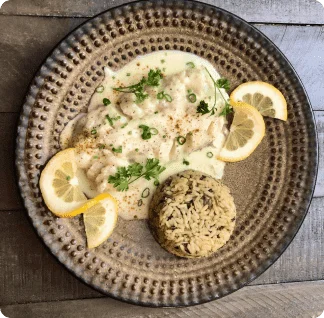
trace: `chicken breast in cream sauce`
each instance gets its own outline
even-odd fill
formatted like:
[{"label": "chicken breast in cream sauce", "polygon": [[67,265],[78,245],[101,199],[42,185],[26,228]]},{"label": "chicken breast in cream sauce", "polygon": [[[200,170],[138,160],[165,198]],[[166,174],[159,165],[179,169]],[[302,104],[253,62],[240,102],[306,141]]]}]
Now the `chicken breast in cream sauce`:
[{"label": "chicken breast in cream sauce", "polygon": [[[85,180],[92,191],[84,191],[89,197],[107,191],[119,201],[119,215],[125,219],[143,219],[148,217],[148,206],[155,188],[154,181],[141,178],[130,184],[128,191],[118,191],[108,180],[109,176],[114,175],[119,167],[126,167],[135,162],[145,165],[148,158],[156,158],[165,169],[159,176],[159,181],[162,182],[171,175],[189,169],[198,170],[219,179],[223,177],[224,163],[216,159],[223,145],[227,131],[225,117],[220,115],[228,96],[225,90],[221,89],[222,94],[216,93],[214,84],[210,76],[217,80],[220,76],[209,62],[193,54],[176,51],[161,51],[136,58],[117,72],[105,67],[105,77],[92,97],[87,113],[78,115],[76,119],[67,125],[61,136],[61,147],[76,147],[78,167],[84,171]],[[148,96],[140,103],[135,94],[116,91],[112,88],[129,86],[136,84],[152,70],[160,69],[163,76],[158,86],[144,88]],[[201,100],[207,101],[209,105],[215,104],[215,114],[202,116],[196,110]],[[150,127],[152,135],[149,139],[143,139],[143,127]],[[147,195],[143,196],[144,189]]]}]

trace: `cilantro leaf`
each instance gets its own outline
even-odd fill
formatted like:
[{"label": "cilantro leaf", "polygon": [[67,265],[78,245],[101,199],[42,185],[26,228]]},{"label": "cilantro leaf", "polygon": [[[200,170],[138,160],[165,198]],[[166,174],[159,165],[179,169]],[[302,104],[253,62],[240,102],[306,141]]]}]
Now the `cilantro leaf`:
[{"label": "cilantro leaf", "polygon": [[226,102],[224,107],[221,112],[219,116],[225,116],[225,117],[229,114],[233,112],[233,109],[231,105],[227,102]]},{"label": "cilantro leaf", "polygon": [[224,78],[221,78],[216,81],[216,86],[219,88],[224,88],[225,90],[229,90],[230,88],[230,83],[228,79]]},{"label": "cilantro leaf", "polygon": [[124,87],[119,87],[113,88],[113,90],[125,93],[131,93],[135,94],[136,98],[135,102],[138,103],[142,103],[147,97],[148,99],[148,94],[144,92],[145,86],[159,86],[161,80],[163,76],[160,69],[154,70],[151,69],[148,74],[147,78],[143,77],[139,83],[130,86]]}]

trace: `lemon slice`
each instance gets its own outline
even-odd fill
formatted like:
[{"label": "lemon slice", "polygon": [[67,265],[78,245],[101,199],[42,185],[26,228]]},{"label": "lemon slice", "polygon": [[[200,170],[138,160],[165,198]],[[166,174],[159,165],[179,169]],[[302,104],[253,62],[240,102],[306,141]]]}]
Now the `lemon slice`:
[{"label": "lemon slice", "polygon": [[287,104],[285,98],[279,90],[273,86],[267,83],[259,81],[252,81],[240,85],[231,93],[230,98],[232,101],[237,102],[241,101],[251,105],[258,109],[261,115],[276,118],[285,121],[287,120]]},{"label": "lemon slice", "polygon": [[[111,195],[107,194],[102,194],[89,201],[97,201],[95,204],[85,209],[83,217],[87,239],[88,247],[93,248],[98,246],[104,242],[112,233],[116,225],[118,216],[118,207],[117,202]],[[105,196],[105,198],[102,197]]]},{"label": "lemon slice", "polygon": [[69,148],[56,154],[55,156],[51,158],[42,172],[40,179],[40,188],[45,202],[49,209],[57,216],[63,216],[67,215],[67,212],[74,210],[79,207],[88,200],[80,188],[77,176],[77,166],[75,160],[74,148]]},{"label": "lemon slice", "polygon": [[242,102],[230,102],[234,110],[234,116],[230,131],[228,136],[218,158],[219,159],[228,162],[234,162],[242,160],[246,158],[254,151],[261,141],[265,134],[265,126],[263,118],[259,111],[252,106]]}]

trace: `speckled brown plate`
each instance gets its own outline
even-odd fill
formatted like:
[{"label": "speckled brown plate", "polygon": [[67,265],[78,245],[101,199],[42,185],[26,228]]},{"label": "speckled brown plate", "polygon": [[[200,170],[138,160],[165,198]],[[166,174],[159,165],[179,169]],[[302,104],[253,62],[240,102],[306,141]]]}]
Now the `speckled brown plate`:
[{"label": "speckled brown plate", "polygon": [[[57,46],[41,67],[32,84],[22,111],[18,131],[16,161],[21,192],[29,215],[40,236],[56,257],[78,277],[100,291],[115,298],[136,304],[152,306],[178,306],[199,304],[224,296],[240,288],[265,271],[282,253],[296,234],[307,212],[315,184],[318,160],[316,131],[311,107],[303,87],[293,68],[279,50],[263,34],[241,19],[221,9],[195,2],[177,1],[149,1],[137,2],[110,10],[88,21],[73,32]],[[107,65],[114,69],[118,69],[137,56],[154,51],[172,49],[191,52],[205,58],[215,66],[222,76],[230,79],[233,88],[246,81],[261,80],[271,83],[281,90],[288,102],[289,120],[285,123],[278,120],[266,119],[266,135],[261,145],[246,161],[226,165],[224,182],[231,188],[237,205],[238,216],[235,230],[229,242],[212,257],[196,260],[178,258],[164,251],[153,239],[145,221],[118,221],[118,225],[111,238],[98,248],[88,251],[81,216],[70,219],[56,219],[43,203],[38,183],[40,173],[49,158],[59,150],[59,136],[66,123],[86,108],[93,91],[103,78],[103,67]]]}]

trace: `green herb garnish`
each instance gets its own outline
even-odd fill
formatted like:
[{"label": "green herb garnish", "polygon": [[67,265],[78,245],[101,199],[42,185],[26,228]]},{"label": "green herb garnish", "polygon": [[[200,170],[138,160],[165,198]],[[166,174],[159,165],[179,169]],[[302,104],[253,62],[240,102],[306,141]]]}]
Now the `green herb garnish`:
[{"label": "green herb garnish", "polygon": [[114,122],[115,121],[116,121],[122,118],[120,117],[122,116],[112,117],[108,116],[110,115],[106,115],[106,119],[107,119],[111,127],[112,126],[113,128]]},{"label": "green herb garnish", "polygon": [[186,165],[190,165],[189,161],[188,161],[184,159],[183,160],[183,164]]},{"label": "green herb garnish", "polygon": [[169,102],[171,102],[173,100],[171,96],[168,94],[167,94],[163,91],[159,92],[157,95],[157,99],[160,100],[164,99]]},{"label": "green herb garnish", "polygon": [[148,126],[144,125],[140,125],[139,128],[143,130],[141,135],[142,139],[147,140],[151,138],[153,136],[151,135],[156,135],[158,134],[158,130],[155,128],[151,128]]},{"label": "green herb garnish", "polygon": [[192,62],[187,62],[186,65],[190,68],[195,68],[195,64]]},{"label": "green herb garnish", "polygon": [[98,93],[102,93],[104,91],[104,87],[102,84],[100,87],[99,85],[96,89],[97,94]]},{"label": "green herb garnish", "polygon": [[105,147],[105,145],[103,144],[99,144],[98,147],[100,149],[104,149]]},{"label": "green herb garnish", "polygon": [[157,186],[161,183],[159,181],[155,180],[154,183],[155,186]]},{"label": "green herb garnish", "polygon": [[108,177],[108,183],[112,184],[119,191],[125,191],[129,189],[129,185],[137,180],[142,177],[143,177],[147,180],[155,179],[153,180],[158,181],[158,177],[166,168],[159,164],[159,160],[154,158],[155,159],[147,159],[145,166],[144,166],[139,163],[134,163],[126,167],[117,167],[117,173]]},{"label": "green herb garnish", "polygon": [[186,138],[182,136],[178,136],[176,139],[179,145],[181,145],[185,144],[186,140]]},{"label": "green herb garnish", "polygon": [[122,125],[121,128],[125,128],[128,124],[129,123],[126,123]]},{"label": "green herb garnish", "polygon": [[207,152],[207,156],[208,158],[212,158],[213,157],[213,153],[211,152]]},{"label": "green herb garnish", "polygon": [[140,150],[137,148],[135,148],[135,151],[138,152]]},{"label": "green herb garnish", "polygon": [[93,135],[97,134],[97,130],[96,129],[92,129],[91,132],[92,136]]},{"label": "green herb garnish", "polygon": [[161,59],[161,62],[162,64],[166,62],[165,61],[164,59]]},{"label": "green herb garnish", "polygon": [[122,146],[117,147],[119,148],[114,148],[113,146],[112,150],[113,152],[118,153],[122,153]]},{"label": "green herb garnish", "polygon": [[69,176],[67,176],[66,179],[68,181],[72,178]]},{"label": "green herb garnish", "polygon": [[108,98],[104,98],[103,100],[103,104],[106,106],[110,105],[111,103],[111,102]]},{"label": "green herb garnish", "polygon": [[224,109],[222,111],[219,116],[225,116],[230,113],[234,111],[233,110],[228,100],[225,99],[221,90],[220,89],[222,88],[226,90],[230,90],[230,84],[228,80],[224,78],[221,78],[216,81],[213,78],[207,68],[205,68],[210,77],[213,82],[215,90],[214,97],[214,104],[212,108],[210,110],[208,105],[205,101],[201,101],[198,107],[197,108],[197,113],[201,113],[203,115],[209,113],[212,115],[216,114],[215,113],[216,101],[217,89],[225,103]]},{"label": "green herb garnish", "polygon": [[150,194],[150,189],[149,188],[145,188],[142,193],[141,196],[143,198],[147,198]]},{"label": "green herb garnish", "polygon": [[189,102],[194,103],[196,102],[197,98],[195,94],[193,93],[189,93],[191,94],[187,95],[187,98]]},{"label": "green herb garnish", "polygon": [[147,97],[148,99],[148,94],[144,92],[145,86],[149,86],[153,87],[155,86],[159,86],[161,80],[163,76],[162,75],[161,70],[157,69],[158,70],[153,70],[151,69],[148,74],[147,78],[143,77],[141,81],[139,83],[126,87],[121,87],[113,88],[114,90],[125,93],[131,93],[135,94],[136,98],[136,103],[140,103],[144,101]]},{"label": "green herb garnish", "polygon": [[99,159],[99,157],[97,156],[93,156],[94,159]]},{"label": "green herb garnish", "polygon": [[130,76],[131,74],[132,73],[127,73],[126,76]]}]

